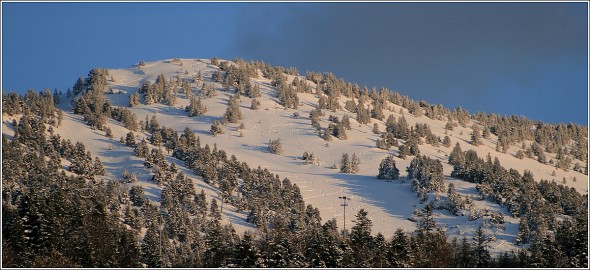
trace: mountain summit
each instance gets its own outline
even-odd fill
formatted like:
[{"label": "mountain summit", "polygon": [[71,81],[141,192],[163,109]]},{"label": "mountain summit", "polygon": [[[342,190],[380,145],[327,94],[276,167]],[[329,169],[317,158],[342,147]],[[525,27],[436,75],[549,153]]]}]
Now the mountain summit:
[{"label": "mountain summit", "polygon": [[[56,235],[69,227],[58,218],[41,215],[40,209],[62,210],[51,201],[85,200],[78,213],[72,209],[64,210],[87,231],[110,222],[122,226],[112,230],[123,238],[129,230],[137,239],[137,251],[142,257],[125,266],[174,267],[224,266],[261,267],[303,267],[322,266],[345,267],[444,267],[460,265],[454,261],[420,265],[406,257],[407,265],[385,261],[377,266],[378,254],[400,241],[418,241],[426,246],[426,236],[445,236],[432,245],[452,248],[451,238],[468,239],[480,267],[493,265],[485,252],[496,258],[505,252],[528,247],[532,254],[545,241],[552,241],[558,250],[566,246],[566,223],[571,234],[583,232],[581,217],[587,214],[588,127],[571,124],[550,125],[520,117],[468,112],[460,108],[450,109],[423,101],[415,101],[390,90],[362,87],[327,73],[309,72],[303,76],[294,68],[273,67],[262,62],[214,59],[172,59],[138,64],[126,69],[93,69],[66,91],[30,91],[24,96],[3,93],[3,210],[3,224],[10,224],[8,231],[27,234],[24,240],[13,239],[3,231],[9,262],[19,262],[19,245],[30,254],[59,252],[57,266],[88,266],[79,254],[67,249]],[[260,262],[250,264],[234,259],[248,256],[244,245],[258,245]],[[438,256],[426,247],[420,252],[418,243],[411,252],[431,259]],[[80,198],[63,199],[73,194],[54,192],[55,185],[77,191]],[[585,261],[574,252],[562,251],[568,259],[582,265]],[[299,246],[283,246],[281,239],[297,239]],[[51,178],[39,180],[32,171],[36,168]],[[329,251],[319,249],[320,242],[333,245]],[[81,236],[87,244],[103,240]],[[96,264],[91,267],[116,267],[124,265]],[[260,235],[275,239],[264,243]],[[98,222],[91,226],[93,214]],[[341,250],[336,244],[349,245]],[[70,187],[75,178],[78,186]],[[345,265],[346,258],[355,262]],[[163,245],[167,255],[161,255]],[[44,191],[33,196],[37,189]]]}]

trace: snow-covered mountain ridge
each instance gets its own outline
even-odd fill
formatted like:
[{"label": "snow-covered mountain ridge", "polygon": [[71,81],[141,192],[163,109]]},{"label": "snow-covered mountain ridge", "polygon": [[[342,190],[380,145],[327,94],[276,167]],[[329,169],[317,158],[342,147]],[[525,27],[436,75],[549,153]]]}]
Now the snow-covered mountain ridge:
[{"label": "snow-covered mountain ridge", "polygon": [[[202,145],[214,145],[253,168],[260,167],[287,178],[298,187],[305,202],[319,209],[323,222],[335,218],[339,228],[351,228],[354,214],[364,208],[373,222],[373,233],[381,233],[387,237],[393,236],[398,227],[409,233],[417,228],[415,209],[423,209],[427,203],[442,204],[447,198],[447,184],[453,183],[457,192],[463,196],[472,198],[473,211],[477,210],[504,213],[504,229],[494,228],[495,241],[490,245],[492,251],[504,251],[514,248],[520,219],[511,216],[508,209],[488,200],[480,200],[476,184],[452,177],[453,166],[448,163],[449,156],[457,143],[463,151],[474,150],[480,158],[498,159],[503,167],[516,170],[521,174],[529,170],[537,181],[554,180],[583,194],[588,193],[588,176],[573,169],[575,163],[584,164],[584,161],[573,159],[566,171],[538,161],[536,156],[519,158],[534,141],[528,140],[510,146],[505,153],[496,150],[499,137],[493,133],[481,138],[481,145],[471,143],[472,125],[481,129],[488,128],[473,119],[448,129],[447,122],[458,124],[456,120],[449,121],[447,115],[430,118],[409,109],[385,100],[382,120],[372,118],[368,124],[357,122],[357,112],[347,109],[347,102],[353,100],[357,103],[373,94],[354,96],[338,95],[333,110],[323,109],[324,115],[319,117],[320,130],[313,126],[309,116],[323,102],[321,96],[330,103],[324,89],[318,90],[320,79],[312,82],[313,76],[281,74],[288,84],[306,85],[311,90],[297,93],[297,105],[286,108],[283,104],[276,81],[259,68],[249,80],[250,87],[257,87],[261,95],[255,99],[261,103],[258,110],[251,109],[252,98],[243,93],[239,97],[238,106],[243,118],[235,123],[224,123],[224,133],[213,136],[210,131],[215,121],[223,121],[230,100],[242,85],[222,82],[227,71],[219,69],[222,64],[213,63],[208,59],[171,59],[141,63],[125,69],[108,69],[106,97],[114,107],[126,107],[140,120],[147,122],[155,116],[159,124],[181,133],[188,127],[198,137]],[[83,142],[92,154],[99,157],[106,169],[106,179],[121,179],[124,171],[137,174],[138,181],[130,185],[141,185],[150,199],[157,202],[162,188],[152,181],[152,171],[144,166],[144,160],[134,155],[134,149],[118,141],[130,131],[120,122],[108,118],[106,125],[112,130],[113,138],[107,138],[104,131],[88,128],[82,116],[72,113],[71,98],[64,97],[58,107],[64,110],[63,124],[53,130],[63,138]],[[449,137],[450,147],[422,142],[418,144],[420,155],[442,162],[444,177],[444,190],[430,194],[423,203],[412,189],[412,180],[405,181],[407,168],[415,156],[398,157],[400,151],[395,145],[386,151],[375,146],[386,126],[386,119],[391,115],[397,120],[403,118],[413,130],[417,124],[427,124],[433,136],[440,138]],[[434,210],[434,220],[451,236],[472,236],[475,230],[485,219],[470,220],[470,212],[465,208],[455,215],[446,210]],[[174,103],[157,102],[147,105],[145,92],[140,95],[139,104],[129,105],[132,98],[146,83],[153,84],[162,76],[170,82]],[[195,185],[197,191],[203,190],[212,198],[221,199],[219,189],[207,183],[168,152],[164,151],[167,161],[175,164]],[[215,89],[216,95],[200,100],[207,108],[206,113],[191,118],[185,109],[192,102],[181,84],[187,82],[192,96],[199,96],[209,84]],[[333,138],[329,141],[322,137],[322,131],[332,123],[330,116],[343,119],[347,114],[350,118],[350,129],[346,129],[346,139]],[[224,222],[231,222],[238,231],[255,230],[255,226],[245,221],[248,211],[236,211],[235,207],[228,204],[222,214]],[[377,179],[380,162],[390,154],[394,155],[401,180],[387,181]],[[356,155],[360,161],[357,174],[343,173],[339,171],[342,154]],[[269,140],[281,139],[282,154],[272,154],[268,148]],[[151,135],[146,131],[137,131],[135,141],[150,140]],[[311,164],[304,164],[303,152],[312,153],[318,158]],[[3,117],[3,133],[11,134],[10,117]],[[345,222],[341,196],[349,197]],[[547,161],[558,161],[557,153],[545,153]],[[371,109],[375,107],[368,98],[363,104]],[[230,65],[241,66],[240,62],[226,62]],[[399,144],[405,144],[407,140],[400,140]]]}]

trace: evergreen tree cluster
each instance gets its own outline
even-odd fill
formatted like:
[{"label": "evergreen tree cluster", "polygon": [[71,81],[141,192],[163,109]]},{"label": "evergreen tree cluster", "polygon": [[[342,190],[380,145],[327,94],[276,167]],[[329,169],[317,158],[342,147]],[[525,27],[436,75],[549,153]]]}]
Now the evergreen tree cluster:
[{"label": "evergreen tree cluster", "polygon": [[94,69],[89,72],[89,74],[84,84],[85,92],[80,96],[76,97],[73,101],[74,113],[83,115],[86,122],[93,128],[104,130],[106,123],[106,117],[111,116],[112,106],[105,96],[106,78],[109,72],[105,69]]},{"label": "evergreen tree cluster", "polygon": [[204,82],[199,93],[199,97],[205,99],[213,97],[217,95],[217,93],[215,89],[213,84],[205,83]]},{"label": "evergreen tree cluster", "polygon": [[317,129],[320,130],[321,126],[320,121],[321,121],[320,117],[325,115],[325,114],[319,106],[310,112],[311,125]]},{"label": "evergreen tree cluster", "polygon": [[259,89],[254,89],[251,83],[250,78],[257,77],[257,71],[255,67],[251,64],[240,59],[235,59],[233,63],[226,61],[220,62],[218,66],[223,73],[223,78],[218,78],[222,76],[217,75],[214,79],[216,81],[222,80],[222,84],[224,88],[228,92],[231,88],[235,88],[235,92],[242,95],[246,95],[250,97],[255,97],[260,96]]},{"label": "evergreen tree cluster", "polygon": [[179,77],[168,79],[161,73],[156,79],[155,83],[151,83],[147,81],[142,84],[137,93],[144,95],[144,104],[149,105],[155,103],[161,103],[167,105],[172,106],[176,103],[177,95],[182,88],[183,92],[187,87],[182,87],[186,82]]},{"label": "evergreen tree cluster", "polygon": [[282,144],[280,138],[274,140],[273,139],[269,140],[269,144],[268,147],[270,152],[274,154],[280,155],[283,154],[283,149]]},{"label": "evergreen tree cluster", "polygon": [[406,120],[404,116],[402,116],[396,121],[395,117],[393,115],[389,115],[385,123],[385,133],[391,134],[392,135],[388,137],[399,138],[397,139],[407,140],[410,138],[411,132],[410,127]]},{"label": "evergreen tree cluster", "polygon": [[239,107],[239,97],[235,96],[231,96],[228,102],[228,106],[224,115],[224,120],[230,123],[236,123],[243,118],[242,114]]},{"label": "evergreen tree cluster", "polygon": [[211,127],[210,131],[213,136],[215,136],[219,134],[223,134],[224,132],[223,126],[222,126],[221,122],[216,120],[211,126]]},{"label": "evergreen tree cluster", "polygon": [[122,123],[124,127],[132,131],[138,131],[139,127],[137,120],[136,115],[126,108],[114,107],[116,108],[112,108],[110,117],[111,116],[114,120],[116,120]]},{"label": "evergreen tree cluster", "polygon": [[[297,109],[299,106],[299,99],[297,95],[297,89],[288,84],[287,83],[284,79],[281,79],[277,85],[278,97],[280,104],[284,106],[286,108],[290,108]],[[279,77],[282,78],[284,77]]]},{"label": "evergreen tree cluster", "polygon": [[503,138],[507,144],[513,144],[520,143],[526,140],[533,141],[537,143],[541,146],[549,153],[556,153],[559,148],[569,149],[572,157],[583,161],[587,161],[587,149],[588,133],[587,128],[574,124],[546,124],[539,121],[533,121],[521,116],[500,116],[493,114],[478,113],[472,117],[483,125],[489,127],[491,133]]},{"label": "evergreen tree cluster", "polygon": [[136,93],[131,94],[129,98],[130,99],[129,104],[130,107],[136,106],[140,104],[140,96],[138,92],[134,92]]},{"label": "evergreen tree cluster", "polygon": [[420,154],[419,147],[417,146],[421,143],[421,138],[417,136],[417,134],[418,133],[412,132],[410,138],[403,145],[399,145],[398,149],[399,149],[398,157],[404,159],[405,159],[406,156],[411,155],[416,156]]},{"label": "evergreen tree cluster", "polygon": [[[242,179],[242,185],[245,185],[247,179],[252,179],[252,176],[248,177],[242,176],[249,173],[247,165],[240,163],[233,156],[229,161],[223,149],[218,151],[216,147],[211,151],[208,145],[202,148],[190,129],[185,129],[185,132],[179,137],[174,133],[170,136],[163,139],[163,144],[168,144],[168,141],[176,141],[173,155],[179,159],[184,161],[187,166],[195,171],[196,174],[203,177],[205,181],[212,185],[217,186],[223,191],[224,202],[229,202],[242,209],[247,209],[246,206],[258,205],[253,203],[262,199],[267,189],[261,190],[260,199],[254,199],[250,200],[251,196],[246,196],[247,190],[237,193],[238,179]],[[175,179],[176,171],[174,164],[168,165],[164,158],[163,154],[157,149],[151,149],[152,154],[146,156],[146,160],[145,164],[150,164],[149,168],[153,168],[153,180],[164,187],[169,184],[167,179]],[[283,180],[283,185],[291,187],[287,193],[292,195],[291,203],[298,205],[303,203],[300,193],[295,185],[287,185]],[[261,212],[266,212],[258,209],[266,209],[266,207],[256,206],[250,216],[255,217]],[[148,152],[145,150],[139,150],[139,146],[136,146],[136,153],[143,153]],[[284,193],[282,196],[277,194],[275,198],[287,198]],[[278,181],[274,176],[269,178],[275,179]],[[232,164],[230,166],[222,164]]]},{"label": "evergreen tree cluster", "polygon": [[397,169],[395,160],[394,159],[393,155],[388,155],[386,158],[381,161],[379,168],[379,172],[377,176],[378,179],[393,180],[397,180],[399,177],[399,169]]},{"label": "evergreen tree cluster", "polygon": [[[551,206],[547,213],[564,213],[567,215],[574,215],[583,204],[584,198],[573,189],[544,180],[538,183],[535,182],[531,173],[527,171],[522,176],[516,170],[512,169],[507,170],[501,166],[499,161],[496,157],[492,163],[490,155],[485,160],[478,157],[476,151],[470,150],[462,153],[458,143],[449,157],[449,164],[455,166],[451,175],[473,183],[477,183],[479,192],[485,197],[504,206],[508,206],[511,212],[515,216],[524,215],[534,204],[536,209],[544,205]],[[538,200],[545,197],[544,203],[538,204],[531,200],[535,198]],[[548,189],[546,186],[552,186]]]},{"label": "evergreen tree cluster", "polygon": [[202,99],[200,96],[197,100],[197,98],[193,97],[191,97],[189,106],[186,106],[185,111],[187,111],[189,115],[189,117],[200,116],[206,113],[207,111],[207,106],[203,104]]},{"label": "evergreen tree cluster", "polygon": [[408,174],[408,179],[412,180],[412,190],[418,193],[418,194],[422,200],[426,197],[426,193],[436,192],[440,192],[444,191],[444,176],[442,163],[438,160],[430,159],[429,157],[417,155],[410,163],[406,170]]},{"label": "evergreen tree cluster", "polygon": [[[16,143],[20,143],[37,150],[42,155],[49,155],[52,159],[51,167],[57,168],[62,168],[60,157],[70,162],[68,169],[72,172],[89,179],[94,179],[94,176],[104,175],[105,171],[102,163],[96,156],[93,160],[91,153],[87,151],[82,143],[77,142],[74,146],[70,140],[61,139],[59,134],[50,133],[49,137],[46,136],[47,131],[51,131],[51,127],[47,129],[42,119],[30,115],[26,112],[17,123],[14,130],[15,134],[12,140]],[[12,164],[8,166],[14,165],[21,166],[16,164]]]},{"label": "evergreen tree cluster", "polygon": [[348,156],[350,155],[346,153],[342,155],[342,156],[340,164],[340,172],[344,173],[357,174],[359,170],[360,160],[356,154],[357,153],[353,153],[351,157]]},{"label": "evergreen tree cluster", "polygon": [[307,93],[311,94],[313,89],[312,88],[306,80],[302,78],[300,79],[297,77],[295,77],[292,82],[291,85],[295,87],[296,91],[299,93]]},{"label": "evergreen tree cluster", "polygon": [[[41,152],[28,141],[34,138],[20,136],[10,141],[4,136],[2,146],[2,183],[2,209],[3,267],[140,267],[138,233],[124,227],[119,221],[117,208],[123,199],[112,192],[114,181],[107,184],[88,179],[88,171],[98,170],[84,149],[84,145],[79,143],[74,147],[71,143],[61,144],[58,135],[51,135]],[[86,162],[91,166],[82,172],[75,170],[73,175],[66,175],[60,163],[63,158]],[[41,132],[37,136],[45,136],[45,132]],[[83,167],[79,162],[76,166]]]},{"label": "evergreen tree cluster", "polygon": [[359,124],[368,124],[371,122],[370,111],[367,107],[365,107],[359,100],[359,104],[357,105],[356,114],[357,112],[356,119]]},{"label": "evergreen tree cluster", "polygon": [[[473,150],[461,152],[458,144],[449,158],[449,163],[455,166],[452,175],[470,182],[478,183],[477,188],[482,197],[508,208],[512,216],[521,218],[516,242],[520,244],[532,243],[530,248],[535,248],[539,245],[563,251],[572,249],[556,239],[563,225],[580,231],[584,230],[577,239],[570,239],[569,245],[580,245],[579,240],[586,242],[583,238],[587,239],[587,219],[581,222],[581,216],[587,216],[587,195],[583,196],[571,188],[545,180],[536,183],[532,174],[527,170],[522,176],[514,169],[507,170],[501,166],[497,158],[493,162],[489,156],[486,160],[479,158]],[[568,257],[577,265],[582,263],[580,258],[587,261],[587,253],[582,254],[578,252],[568,251]]]},{"label": "evergreen tree cluster", "polygon": [[303,164],[306,165],[311,164],[315,164],[318,160],[317,156],[312,152],[313,153],[304,152],[302,156]]},{"label": "evergreen tree cluster", "polygon": [[48,88],[38,93],[33,90],[28,90],[24,97],[11,91],[7,96],[2,90],[2,113],[12,116],[23,114],[35,115],[43,120],[47,124],[54,126],[60,126],[63,116],[63,112],[55,108],[56,101],[59,95],[52,95]]},{"label": "evergreen tree cluster", "polygon": [[329,117],[329,121],[331,122],[328,126],[325,131],[324,139],[328,141],[331,140],[331,136],[333,136],[341,140],[347,140],[346,129],[350,129],[350,123],[348,115],[343,116],[343,121],[340,121],[337,117],[330,115]]}]

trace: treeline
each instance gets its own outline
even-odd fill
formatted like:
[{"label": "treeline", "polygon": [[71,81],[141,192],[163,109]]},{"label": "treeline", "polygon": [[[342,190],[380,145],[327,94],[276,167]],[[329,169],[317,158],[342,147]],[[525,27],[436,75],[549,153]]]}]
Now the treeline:
[{"label": "treeline", "polygon": [[[483,131],[483,137],[489,139],[489,133],[498,136],[496,151],[506,153],[511,146],[521,144],[522,149],[517,154],[518,158],[538,156],[539,162],[552,164],[566,171],[573,167],[576,171],[587,174],[588,138],[587,128],[574,124],[563,124],[551,125],[518,116],[501,116],[494,114],[479,113],[472,115],[460,107],[450,110],[440,105],[432,105],[425,101],[416,101],[384,88],[378,90],[374,87],[369,90],[337,78],[333,73],[322,73],[308,72],[304,79],[295,78],[289,83],[286,75],[300,76],[296,68],[273,67],[267,63],[237,59],[232,62],[212,58],[211,63],[219,68],[212,76],[213,81],[221,83],[225,91],[231,91],[253,98],[260,96],[259,86],[251,83],[250,78],[256,77],[259,69],[265,78],[270,79],[277,92],[279,103],[285,107],[297,109],[299,105],[298,93],[314,93],[319,97],[318,108],[334,111],[342,109],[339,102],[341,95],[349,98],[344,108],[355,114],[357,122],[361,124],[370,124],[372,119],[382,120],[385,118],[384,109],[392,110],[387,102],[400,106],[415,116],[425,116],[432,119],[448,121],[446,129],[451,131],[453,126],[460,125],[467,128],[470,120],[477,121],[481,128],[474,126],[472,142],[477,145],[482,143],[478,137]],[[397,143],[392,137],[408,140],[409,129],[400,124],[400,129],[392,129],[389,123],[387,132],[383,133],[378,143],[379,148],[387,149]],[[432,134],[428,128],[428,134],[422,134],[427,143],[437,146],[441,143],[446,147],[450,146],[450,140],[445,138],[444,140]],[[322,131],[317,123],[320,136],[328,141],[332,138],[334,129],[326,128]],[[416,155],[418,151],[411,151],[413,144],[399,146],[403,155]],[[557,154],[556,161],[546,160],[544,152]],[[158,78],[157,83],[161,86],[151,88],[165,89],[165,78]],[[177,87],[169,87],[170,91],[154,91],[158,93],[175,93]],[[316,83],[315,93],[307,80]],[[144,85],[140,90],[141,94],[147,92],[148,87]],[[572,163],[573,159],[577,159],[586,164]],[[211,91],[204,91],[206,84],[203,84],[202,93]],[[534,143],[526,145],[527,140]],[[177,78],[178,83],[182,80]]]},{"label": "treeline", "polygon": [[54,126],[60,126],[63,119],[63,111],[59,110],[55,108],[56,100],[56,96],[52,95],[48,88],[38,93],[33,90],[28,90],[24,96],[11,92],[7,96],[3,90],[2,93],[2,114],[6,114],[10,116],[15,116],[23,114],[34,115],[39,118],[45,123]]},{"label": "treeline", "polygon": [[[286,74],[298,76],[299,72],[294,68],[274,67],[266,63],[253,61],[247,62],[240,59],[233,60],[238,67],[231,65],[226,61],[215,60],[218,66],[231,66],[238,70],[244,70],[239,74],[245,74],[240,78],[255,75],[255,69],[260,69],[264,77],[272,80],[279,93],[280,101],[285,107],[289,107],[298,100],[294,98],[297,92],[313,93],[319,96],[318,105],[319,109],[327,109],[332,111],[341,110],[339,100],[342,95],[350,99],[346,103],[345,109],[356,114],[356,120],[362,124],[370,123],[371,119],[384,120],[383,109],[392,109],[387,106],[387,102],[400,106],[415,116],[425,116],[429,118],[448,122],[451,126],[455,125],[468,126],[470,120],[476,121],[483,127],[482,131],[484,135],[491,133],[497,136],[498,151],[506,152],[511,146],[520,144],[527,140],[535,142],[543,150],[549,153],[559,153],[562,158],[554,163],[558,168],[566,170],[570,168],[571,159],[577,159],[586,163],[585,170],[583,164],[576,165],[577,171],[587,174],[588,150],[588,131],[587,127],[571,123],[567,124],[546,124],[540,121],[533,121],[521,116],[501,116],[492,113],[488,114],[480,112],[472,115],[460,107],[451,110],[440,105],[432,105],[425,101],[415,101],[407,97],[383,87],[378,90],[373,86],[370,90],[366,86],[362,88],[355,84],[339,79],[333,74],[328,72],[324,73],[308,72],[304,78],[316,84],[315,91],[303,80],[296,77],[291,84],[296,88],[286,88]],[[531,151],[532,144],[522,146],[524,152]],[[569,162],[564,159],[566,155],[571,157]],[[381,144],[385,148],[389,144]],[[542,163],[548,162],[540,159]],[[434,141],[432,137],[426,137]]]},{"label": "treeline", "polygon": [[[557,153],[562,151],[572,157],[587,163],[588,150],[588,131],[587,127],[571,123],[567,124],[546,124],[539,121],[532,121],[524,117],[510,116],[500,116],[493,114],[478,113],[473,115],[473,119],[479,121],[481,125],[499,137],[497,140],[504,144],[513,145],[521,143],[525,140],[532,141],[538,144],[544,150],[549,153]],[[530,150],[531,145],[527,146]]]},{"label": "treeline", "polygon": [[[386,104],[390,102],[408,110],[414,116],[425,116],[432,119],[448,121],[445,129],[452,130],[457,124],[467,128],[470,120],[479,122],[473,126],[472,143],[481,144],[481,132],[486,139],[490,139],[489,133],[498,136],[496,151],[506,153],[510,147],[522,144],[522,150],[517,151],[516,157],[520,158],[537,156],[537,160],[542,163],[549,163],[560,169],[567,170],[572,168],[576,171],[587,174],[588,160],[588,135],[587,128],[574,124],[546,124],[518,116],[501,116],[494,114],[479,113],[472,115],[462,108],[448,109],[440,105],[431,105],[425,101],[415,101],[385,88],[379,89],[365,87],[361,89],[358,85],[346,82],[331,73],[322,73],[308,72],[305,79],[316,84],[315,91],[302,79],[295,77],[291,83],[287,82],[285,74],[297,76],[299,72],[293,68],[273,67],[266,63],[236,59],[234,64],[216,59],[213,62],[223,70],[227,70],[225,76],[219,75],[224,78],[224,84],[228,90],[233,85],[238,93],[248,93],[244,89],[251,89],[249,78],[255,76],[258,68],[266,78],[270,79],[277,90],[279,101],[286,108],[297,108],[299,101],[297,93],[313,93],[319,96],[318,108],[334,111],[341,110],[339,100],[342,95],[349,98],[344,108],[355,114],[357,122],[361,124],[371,123],[371,119],[384,120],[383,110],[392,108]],[[398,146],[395,138],[408,140],[410,128],[400,123],[398,127],[393,128],[388,118],[387,129],[378,141],[378,148],[387,149],[392,146]],[[432,134],[429,129],[422,129],[428,132],[422,135],[428,143],[437,146],[441,143],[446,147],[450,147],[450,139],[446,138],[442,139]],[[414,139],[408,144],[400,145],[401,157],[419,154]],[[335,128],[326,128],[322,130],[317,120],[313,124],[322,138],[330,141]],[[557,154],[556,160],[548,160],[545,156],[544,152]],[[573,158],[583,162],[573,164]],[[524,143],[531,140],[531,144]],[[227,82],[227,78],[232,78]]]}]

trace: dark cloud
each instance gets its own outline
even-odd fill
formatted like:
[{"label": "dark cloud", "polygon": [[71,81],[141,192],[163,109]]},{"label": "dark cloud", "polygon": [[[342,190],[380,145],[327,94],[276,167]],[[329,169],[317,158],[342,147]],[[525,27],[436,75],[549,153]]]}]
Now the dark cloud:
[{"label": "dark cloud", "polygon": [[[448,107],[462,106],[473,112],[478,110],[503,114],[523,114],[530,118],[554,122],[569,122],[587,123],[587,39],[587,9],[585,3],[354,3],[322,4],[301,3],[297,4],[268,4],[246,5],[236,19],[236,40],[232,49],[239,57],[267,61],[274,65],[295,66],[301,71],[330,71],[346,80],[369,86],[384,86],[416,99],[424,99],[432,103],[441,103]],[[554,106],[561,109],[544,109],[544,106]]]}]

